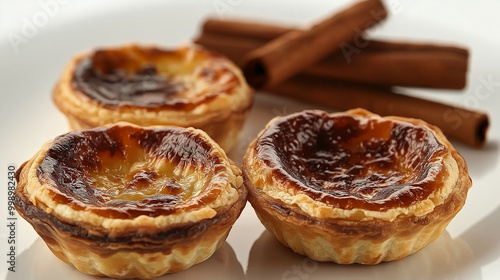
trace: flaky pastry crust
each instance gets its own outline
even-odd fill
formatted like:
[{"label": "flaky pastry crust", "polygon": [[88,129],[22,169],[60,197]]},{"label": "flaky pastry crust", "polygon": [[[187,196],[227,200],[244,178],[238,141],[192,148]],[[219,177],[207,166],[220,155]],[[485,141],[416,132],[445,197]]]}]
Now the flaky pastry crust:
[{"label": "flaky pastry crust", "polygon": [[438,128],[420,120],[398,117],[381,117],[362,109],[356,109],[341,113],[328,114],[320,111],[307,111],[273,119],[251,144],[243,160],[243,173],[245,185],[249,192],[249,200],[262,223],[282,243],[296,252],[320,261],[329,261],[345,264],[354,263],[371,264],[399,259],[418,251],[438,237],[465,203],[467,192],[471,185],[465,161]]},{"label": "flaky pastry crust", "polygon": [[206,132],[227,151],[233,147],[241,128],[253,102],[253,92],[246,82],[239,68],[226,58],[196,45],[188,45],[175,49],[163,49],[153,46],[130,44],[118,47],[110,47],[78,54],[67,64],[53,91],[53,99],[58,108],[67,116],[71,128],[75,130],[95,127],[123,121],[143,126],[168,125],[199,128]]},{"label": "flaky pastry crust", "polygon": [[205,260],[222,245],[233,224],[240,214],[246,202],[246,191],[242,184],[241,172],[218,145],[203,131],[191,128],[166,127],[145,128],[125,123],[119,123],[108,127],[70,132],[48,142],[28,161],[17,171],[18,185],[16,192],[15,206],[20,215],[30,223],[57,257],[86,274],[119,278],[134,278],[149,279],[168,273],[178,272]]}]

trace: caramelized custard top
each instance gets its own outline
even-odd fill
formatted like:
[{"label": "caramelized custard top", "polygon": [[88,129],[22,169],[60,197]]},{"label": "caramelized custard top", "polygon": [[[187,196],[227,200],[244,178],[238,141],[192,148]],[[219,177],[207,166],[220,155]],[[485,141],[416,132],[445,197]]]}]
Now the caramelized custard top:
[{"label": "caramelized custard top", "polygon": [[88,130],[70,132],[55,139],[49,148],[45,157],[38,167],[37,174],[42,184],[50,184],[56,188],[53,199],[61,203],[68,204],[78,209],[88,209],[105,216],[127,218],[144,214],[151,216],[172,213],[179,204],[195,205],[211,198],[197,196],[208,191],[206,187],[226,179],[225,167],[218,156],[211,153],[211,146],[199,134],[179,128],[146,129],[129,126],[113,126],[108,128],[96,128]]},{"label": "caramelized custard top", "polygon": [[271,124],[257,141],[255,147],[257,157],[265,162],[270,168],[270,172],[283,182],[289,182],[296,192],[304,193],[312,198],[336,207],[347,209],[360,208],[368,210],[382,211],[394,207],[405,207],[428,197],[444,179],[447,173],[442,161],[448,148],[439,143],[431,131],[426,128],[405,122],[385,119],[378,117],[362,117],[345,114],[330,115],[324,112],[306,111],[281,118]]},{"label": "caramelized custard top", "polygon": [[166,107],[176,109],[191,108],[208,101],[223,93],[230,93],[232,88],[240,85],[240,81],[233,71],[227,67],[227,59],[197,47],[187,47],[176,50],[166,50],[150,47],[127,46],[123,48],[98,50],[78,62],[73,74],[72,87],[77,91],[107,107],[128,106],[149,107]]}]

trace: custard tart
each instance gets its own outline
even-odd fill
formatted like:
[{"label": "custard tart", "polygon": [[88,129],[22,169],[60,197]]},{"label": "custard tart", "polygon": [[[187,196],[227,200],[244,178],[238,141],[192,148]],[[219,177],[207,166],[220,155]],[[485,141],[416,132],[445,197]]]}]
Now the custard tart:
[{"label": "custard tart", "polygon": [[226,155],[224,151],[204,132],[198,129],[174,127],[146,128],[124,123],[118,123],[110,126],[70,132],[48,142],[16,172],[18,183],[15,193],[15,206],[20,215],[30,223],[55,255],[63,261],[74,266],[85,274],[118,278],[136,278],[147,279],[183,270],[210,257],[224,242],[232,226],[246,204],[246,191],[242,183],[241,172]]},{"label": "custard tart", "polygon": [[305,111],[273,119],[250,145],[244,157],[242,171],[250,202],[262,223],[281,243],[298,253],[319,261],[328,261],[343,264],[357,263],[372,264],[400,259],[416,252],[436,239],[463,206],[472,183],[468,173],[466,162],[438,128],[420,120],[398,117],[381,117],[360,108],[345,112],[328,114],[322,111]]},{"label": "custard tart", "polygon": [[188,45],[173,49],[167,49],[144,45],[131,44],[118,47],[109,47],[78,54],[68,63],[54,89],[53,98],[56,105],[67,117],[71,128],[75,130],[95,127],[123,121],[143,126],[168,125],[199,128],[206,132],[227,151],[232,148],[252,104],[254,94],[247,84],[239,68],[227,58],[196,45]]}]

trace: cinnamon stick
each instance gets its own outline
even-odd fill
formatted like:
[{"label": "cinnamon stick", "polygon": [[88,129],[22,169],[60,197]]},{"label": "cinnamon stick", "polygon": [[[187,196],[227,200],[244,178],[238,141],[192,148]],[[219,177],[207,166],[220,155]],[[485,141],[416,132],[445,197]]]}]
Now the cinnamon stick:
[{"label": "cinnamon stick", "polygon": [[278,84],[296,74],[305,68],[320,60],[329,54],[339,49],[342,43],[351,42],[362,34],[360,33],[387,18],[387,11],[380,0],[364,0],[305,30],[293,30],[286,33],[247,54],[245,59],[243,70],[250,85],[257,89]]},{"label": "cinnamon stick", "polygon": [[[363,39],[363,47],[358,49],[359,53],[352,54],[350,62],[342,52],[336,52],[301,71],[303,73],[342,80],[380,85],[386,85],[446,89],[462,89],[466,86],[468,62],[468,50],[460,47],[425,43],[416,43],[385,41]],[[262,46],[267,42],[294,29],[281,26],[248,21],[209,19],[204,22],[202,32],[195,42],[225,55],[239,65],[243,67],[243,56],[249,52]]]},{"label": "cinnamon stick", "polygon": [[440,128],[449,137],[468,145],[479,147],[485,143],[487,131],[489,126],[489,119],[487,114],[481,112],[414,97],[396,92],[391,88],[382,86],[377,87],[350,83],[301,74],[294,77],[278,85],[266,89],[266,92],[324,106],[331,107],[340,110],[346,110],[361,107],[383,116],[392,115],[421,119]]},{"label": "cinnamon stick", "polygon": [[292,28],[271,23],[255,22],[250,20],[209,18],[203,22],[202,31],[203,34],[213,34],[226,35],[232,37],[236,37],[256,39],[266,42],[299,28]]}]

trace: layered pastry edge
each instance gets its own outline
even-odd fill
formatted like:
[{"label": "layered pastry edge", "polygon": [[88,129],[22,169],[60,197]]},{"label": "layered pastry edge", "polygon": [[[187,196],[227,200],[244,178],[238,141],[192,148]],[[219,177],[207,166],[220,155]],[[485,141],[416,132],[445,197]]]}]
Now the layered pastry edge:
[{"label": "layered pastry edge", "polygon": [[[247,171],[245,174],[252,183],[256,191],[289,205],[297,205],[299,208],[310,216],[322,219],[329,218],[346,218],[354,220],[365,221],[374,219],[378,219],[386,221],[393,221],[399,217],[418,216],[423,216],[433,211],[435,207],[444,203],[459,181],[459,176],[463,176],[460,169],[466,168],[464,161],[441,132],[434,127],[420,120],[398,117],[389,116],[382,119],[398,122],[404,122],[418,126],[422,126],[431,131],[438,141],[446,147],[448,151],[441,161],[447,173],[444,182],[439,182],[439,186],[425,199],[407,207],[402,207],[390,208],[384,211],[375,211],[358,208],[350,209],[345,209],[333,207],[326,203],[316,200],[305,194],[298,191],[289,190],[289,182],[285,182],[274,177],[267,164],[260,160],[255,155],[255,145],[258,138],[280,117],[276,117],[267,124],[265,129],[260,132],[258,137],[250,145],[245,156],[243,169]],[[346,114],[366,118],[383,118],[362,109],[354,109],[343,113],[334,113],[329,115]],[[311,112],[324,113],[320,111],[313,111]]]},{"label": "layered pastry edge", "polygon": [[[245,109],[250,106],[252,94],[247,94],[251,91],[245,82],[239,84],[235,91],[225,94],[221,94],[211,100],[202,103],[187,111],[168,108],[164,109],[155,107],[147,108],[139,106],[120,106],[116,108],[107,108],[98,102],[89,97],[75,91],[79,91],[73,87],[72,83],[75,71],[82,59],[87,58],[92,55],[95,51],[88,51],[77,54],[65,67],[61,77],[54,89],[54,99],[59,108],[65,112],[69,112],[77,116],[80,114],[89,115],[90,120],[89,124],[93,126],[99,126],[120,121],[129,122],[145,126],[158,125],[158,121],[167,120],[173,125],[182,126],[190,126],[190,123],[196,123],[202,121],[208,116],[212,114],[219,113],[221,110],[229,112]],[[199,46],[193,45],[186,45],[175,49],[171,49],[175,52],[201,52],[208,59],[213,59],[216,64],[221,63],[230,69],[240,82],[244,80],[241,71],[227,59],[217,54],[213,54]],[[157,48],[156,46],[150,45],[127,44],[122,46],[102,48],[105,50],[110,49],[124,50],[132,47]],[[61,102],[67,102],[68,104],[61,104]],[[140,111],[140,119],[138,119]]]},{"label": "layered pastry edge", "polygon": [[[130,43],[125,45],[104,47],[98,50],[125,51],[135,48],[157,49],[172,53],[185,59],[182,63],[199,63],[200,59],[190,61],[190,58],[197,54],[203,58],[204,66],[213,70],[222,68],[235,78],[237,83],[230,85],[226,91],[218,93],[192,106],[183,107],[167,106],[153,106],[147,107],[130,104],[123,106],[108,106],[95,99],[84,94],[73,85],[75,72],[82,60],[90,58],[97,50],[82,52],[74,56],[65,66],[62,73],[53,90],[53,99],[56,105],[67,117],[70,125],[73,130],[90,128],[123,121],[143,126],[166,125],[172,125],[184,127],[194,127],[204,130],[226,150],[230,150],[234,145],[237,137],[253,103],[253,90],[248,85],[240,69],[228,59],[194,44],[186,44],[177,48],[161,48],[155,45],[139,44]],[[198,79],[193,76],[186,75],[186,80],[192,84],[196,84]],[[224,79],[214,81],[214,84],[220,86]],[[187,88],[194,92],[196,89]],[[171,75],[176,76],[175,71]]]},{"label": "layered pastry edge", "polygon": [[[23,165],[19,175],[20,181],[17,191],[22,192],[25,198],[27,198],[31,204],[49,214],[63,221],[74,223],[82,222],[85,226],[100,227],[112,231],[127,231],[128,228],[137,226],[163,228],[176,224],[195,223],[205,219],[213,218],[217,214],[217,210],[225,206],[235,204],[241,197],[240,189],[242,184],[241,171],[232,163],[227,158],[224,151],[219,147],[211,144],[212,151],[225,159],[225,169],[228,174],[227,179],[227,183],[223,187],[217,198],[210,201],[205,205],[192,209],[176,211],[170,215],[162,215],[154,217],[144,215],[140,215],[129,218],[119,218],[107,217],[83,209],[74,209],[71,205],[58,203],[53,197],[60,194],[60,190],[49,184],[42,184],[39,179],[37,173],[37,168],[45,157],[47,150],[52,144],[53,140],[44,144],[34,157]],[[202,131],[187,127],[187,130],[196,131],[205,137],[209,137]],[[112,126],[133,126],[135,125],[124,123],[119,123]]]},{"label": "layered pastry edge", "polygon": [[[151,279],[167,273],[179,272],[207,259],[223,244],[231,228],[246,204],[247,192],[242,183],[241,172],[226,156],[223,150],[201,130],[190,128],[183,129],[175,127],[176,130],[193,132],[209,143],[210,156],[214,155],[221,159],[217,164],[218,171],[228,175],[216,182],[217,186],[206,186],[216,191],[211,194],[197,193],[189,198],[200,199],[200,203],[196,204],[192,207],[183,208],[187,200],[177,209],[177,205],[173,206],[175,211],[157,215],[153,212],[142,214],[131,214],[130,218],[120,218],[93,213],[93,208],[98,204],[89,204],[87,209],[78,202],[58,203],[51,197],[58,197],[54,193],[56,186],[46,183],[42,184],[36,172],[40,163],[55,140],[47,142],[34,157],[21,166],[16,174],[18,185],[15,192],[15,205],[20,215],[30,223],[55,255],[63,261],[74,266],[85,274],[118,278],[129,278]],[[150,130],[155,128],[146,128],[124,123],[119,123],[108,127],[133,127],[139,130]],[[114,209],[121,210],[116,205],[103,210]],[[221,161],[225,165],[221,172]],[[164,130],[169,128],[162,127],[158,130]]]},{"label": "layered pastry edge", "polygon": [[[388,211],[374,211],[360,208],[344,209],[311,198],[304,194],[296,194],[291,182],[285,183],[268,170],[263,162],[255,161],[255,156],[252,152],[256,142],[251,143],[244,158],[242,167],[245,186],[248,190],[248,199],[262,224],[284,245],[296,252],[318,261],[335,262],[341,264],[359,263],[364,264],[374,264],[401,259],[420,250],[438,238],[465,203],[468,190],[472,183],[468,174],[465,161],[444,137],[440,131],[420,121],[396,117],[388,117],[397,121],[408,121],[413,124],[427,126],[439,140],[448,149],[445,164],[449,164],[456,174],[451,181],[446,179],[444,185],[433,192],[424,201],[423,205],[417,206],[389,208]],[[379,117],[361,109],[355,109],[344,113],[364,117]],[[440,199],[435,203],[432,198]],[[417,211],[418,207],[423,211]]]}]

